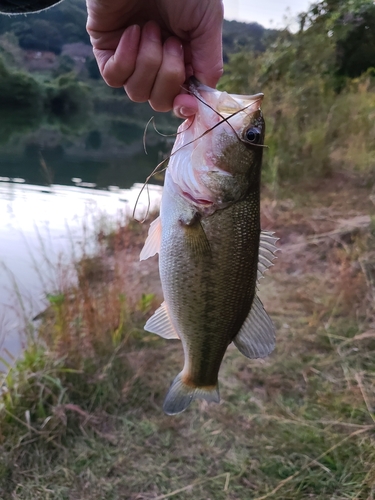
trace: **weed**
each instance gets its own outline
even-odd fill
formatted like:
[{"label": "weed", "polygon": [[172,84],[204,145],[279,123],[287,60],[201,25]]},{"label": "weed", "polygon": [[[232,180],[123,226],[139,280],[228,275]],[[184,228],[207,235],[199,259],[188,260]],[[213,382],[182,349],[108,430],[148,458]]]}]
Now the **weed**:
[{"label": "weed", "polygon": [[[277,326],[277,351],[266,360],[247,361],[234,347],[229,347],[220,373],[221,405],[198,402],[174,418],[163,415],[161,407],[167,387],[181,364],[181,348],[141,331],[146,318],[157,305],[155,280],[152,292],[139,280],[138,254],[147,229],[123,228],[113,235],[111,249],[106,248],[107,239],[102,237],[96,257],[86,256],[73,267],[76,279],[68,284],[61,277],[59,290],[48,296],[50,306],[40,322],[40,342],[33,342],[3,380],[0,413],[0,496],[5,499],[76,498],[95,500],[110,499],[179,499],[216,500],[315,499],[372,498],[375,490],[374,416],[374,361],[375,340],[371,282],[366,276],[366,262],[373,262],[373,237],[367,229],[372,221],[367,217],[366,188],[362,186],[357,204],[347,208],[356,191],[350,178],[347,182],[333,180],[331,188],[316,196],[314,186],[299,199],[297,189],[293,200],[280,199],[276,204],[264,199],[264,211],[280,234],[282,251],[275,266],[260,288],[263,302]],[[342,199],[334,195],[339,184]],[[130,277],[137,282],[137,288],[131,286]]]}]

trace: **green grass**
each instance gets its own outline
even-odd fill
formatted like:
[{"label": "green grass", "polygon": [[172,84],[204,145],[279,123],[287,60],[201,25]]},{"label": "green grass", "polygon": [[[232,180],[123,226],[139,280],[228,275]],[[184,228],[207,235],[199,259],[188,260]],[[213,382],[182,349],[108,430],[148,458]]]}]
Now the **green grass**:
[{"label": "green grass", "polygon": [[[277,327],[277,349],[267,360],[248,361],[233,346],[228,349],[220,374],[221,405],[196,402],[183,414],[172,417],[164,415],[161,408],[168,386],[182,364],[182,350],[179,342],[168,342],[142,332],[145,319],[157,305],[155,296],[140,291],[138,300],[126,296],[126,281],[115,270],[108,279],[107,258],[122,260],[132,241],[137,255],[143,237],[138,228],[130,226],[121,237],[111,236],[109,253],[101,252],[102,260],[86,258],[76,266],[78,288],[66,288],[50,296],[50,309],[46,313],[39,333],[41,340],[30,344],[25,353],[4,379],[0,411],[0,499],[109,499],[243,500],[278,499],[365,500],[373,498],[375,490],[375,400],[374,396],[375,336],[371,286],[358,262],[372,262],[375,258],[375,240],[369,231],[320,239],[318,245],[307,242],[327,231],[327,206],[335,220],[350,212],[351,216],[368,213],[368,188],[354,186],[351,178],[340,190],[341,198],[335,197],[337,180],[322,194],[325,206],[316,194],[307,192],[304,201],[281,199],[276,204],[264,199],[264,208],[281,237],[282,254],[260,288],[263,300]],[[354,192],[360,201],[349,208],[347,200],[354,200]],[[291,243],[302,236],[302,247]],[[293,204],[293,213],[282,208]],[[313,235],[309,224],[316,224]]]}]

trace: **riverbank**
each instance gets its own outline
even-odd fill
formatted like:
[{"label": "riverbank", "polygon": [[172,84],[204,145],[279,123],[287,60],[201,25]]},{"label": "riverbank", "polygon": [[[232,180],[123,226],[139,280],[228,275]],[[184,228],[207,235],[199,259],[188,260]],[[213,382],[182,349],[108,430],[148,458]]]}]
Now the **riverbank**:
[{"label": "riverbank", "polygon": [[293,194],[279,187],[277,199],[265,190],[262,205],[262,228],[276,231],[281,251],[275,265],[260,284],[260,295],[277,328],[277,348],[267,360],[248,361],[233,346],[228,349],[220,375],[221,405],[196,402],[186,412],[173,418],[164,415],[161,408],[165,393],[182,363],[182,349],[177,341],[167,341],[143,331],[144,322],[161,301],[156,258],[140,263],[138,257],[148,228],[134,223],[110,235],[100,234],[101,250],[96,257],[81,260],[74,268],[77,286],[72,288],[66,278],[66,288],[49,297],[50,307],[42,319],[38,341],[31,342],[23,358],[12,368],[2,386],[0,414],[0,497],[6,499],[120,499],[133,500],[173,498],[198,500],[291,499],[373,498],[375,491],[374,415],[375,285],[374,194],[370,185],[352,174],[338,174],[330,178],[293,186]]}]

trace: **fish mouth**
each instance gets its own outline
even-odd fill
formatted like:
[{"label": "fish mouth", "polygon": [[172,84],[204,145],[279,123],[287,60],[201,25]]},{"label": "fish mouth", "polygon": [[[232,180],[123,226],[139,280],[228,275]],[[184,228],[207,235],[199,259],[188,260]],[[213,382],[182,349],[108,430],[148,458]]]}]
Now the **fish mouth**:
[{"label": "fish mouth", "polygon": [[264,95],[263,93],[259,93],[252,95],[245,95],[229,94],[207,86],[207,85],[201,83],[196,77],[193,76],[188,79],[188,91],[200,101],[199,107],[207,105],[216,112],[226,118],[241,111],[244,111],[248,113],[253,113],[255,110],[260,108]]},{"label": "fish mouth", "polygon": [[196,198],[194,197],[189,193],[185,191],[182,191],[182,195],[197,205],[212,206],[214,203],[211,201],[206,199]]},{"label": "fish mouth", "polygon": [[201,83],[195,76],[191,76],[188,80],[187,82],[189,90],[194,93],[194,90],[201,85],[202,85]]},{"label": "fish mouth", "polygon": [[209,92],[216,92],[216,89],[207,86],[201,83],[195,76],[191,76],[188,80],[187,84],[188,90],[191,94],[197,97],[204,97],[200,95],[200,91]]}]

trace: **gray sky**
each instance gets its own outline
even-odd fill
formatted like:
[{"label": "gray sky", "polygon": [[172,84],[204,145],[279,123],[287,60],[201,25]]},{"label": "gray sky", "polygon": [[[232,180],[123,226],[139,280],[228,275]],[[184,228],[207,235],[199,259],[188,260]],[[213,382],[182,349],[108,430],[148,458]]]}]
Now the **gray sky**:
[{"label": "gray sky", "polygon": [[286,15],[290,19],[294,17],[300,12],[306,11],[311,3],[311,0],[284,0],[280,1],[274,0],[224,0],[224,15],[227,20],[235,20],[247,22],[257,22],[267,28],[284,28],[287,22],[282,18]]}]

